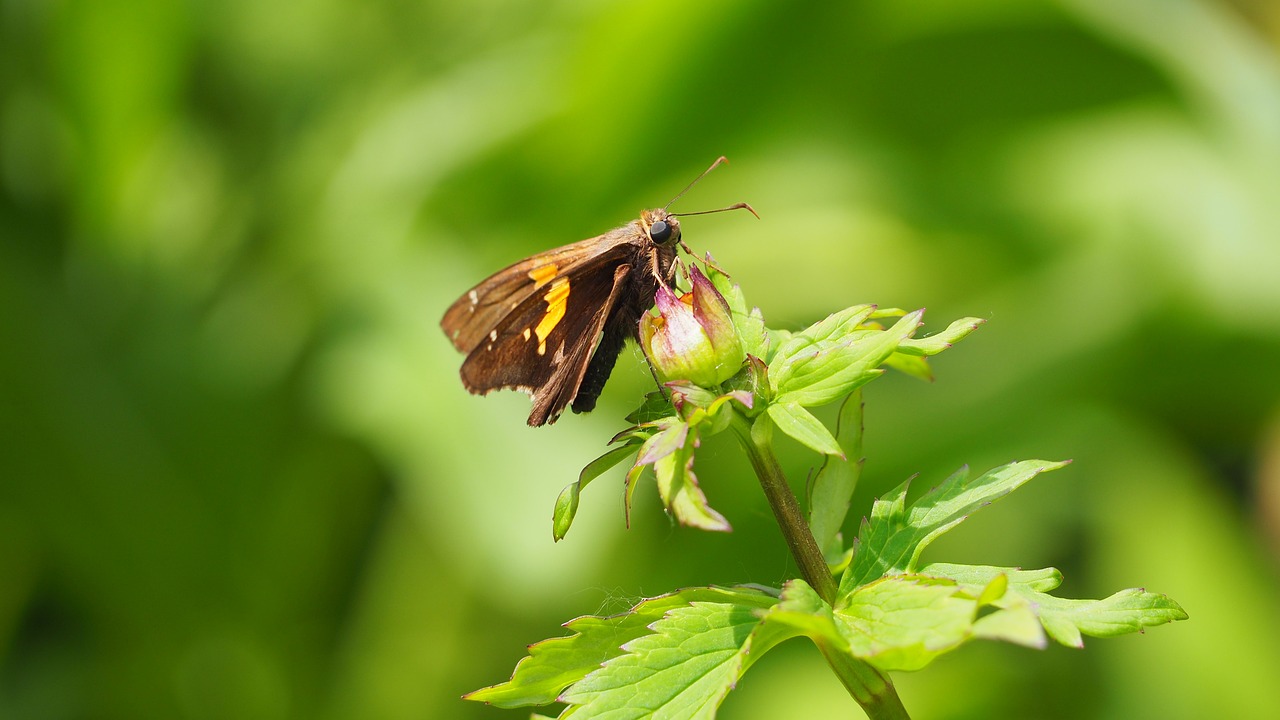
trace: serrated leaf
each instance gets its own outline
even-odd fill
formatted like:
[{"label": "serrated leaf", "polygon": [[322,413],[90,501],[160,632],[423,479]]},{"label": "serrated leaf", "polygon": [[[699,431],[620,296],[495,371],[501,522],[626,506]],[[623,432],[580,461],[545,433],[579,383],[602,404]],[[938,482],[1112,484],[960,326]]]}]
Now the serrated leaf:
[{"label": "serrated leaf", "polygon": [[768,416],[783,432],[804,445],[820,453],[844,457],[842,449],[830,432],[819,420],[797,403],[775,403],[769,405],[767,411]]},{"label": "serrated leaf", "polygon": [[918,576],[891,576],[864,586],[842,600],[840,606],[833,611],[810,590],[805,594],[795,592],[793,581],[784,588],[781,602],[766,614],[766,619],[787,624],[800,629],[808,636],[834,650],[865,661],[884,670],[915,670],[923,667],[940,655],[955,649],[970,640],[979,637],[978,626],[985,621],[989,627],[996,628],[1005,620],[990,621],[998,612],[975,621],[982,602],[965,593],[959,585],[948,580]]},{"label": "serrated leaf", "polygon": [[845,552],[840,531],[847,514],[851,499],[859,478],[862,465],[863,404],[861,391],[854,390],[842,403],[838,417],[835,438],[844,456],[827,455],[814,480],[809,506],[809,526],[828,564],[835,565],[842,561]]},{"label": "serrated leaf", "polygon": [[848,642],[836,623],[832,609],[807,583],[799,579],[793,579],[784,584],[778,603],[763,614],[762,625],[782,627],[786,633],[806,636],[813,640],[830,660],[830,653],[852,657]]},{"label": "serrated leaf", "polygon": [[1186,619],[1188,614],[1168,596],[1131,587],[1100,600],[1058,598],[1050,595],[1042,595],[1038,603],[1038,613],[1046,630],[1053,639],[1065,645],[1077,647],[1083,646],[1081,635],[1097,637],[1111,637],[1139,631],[1143,628]]},{"label": "serrated leaf", "polygon": [[954,565],[935,562],[921,570],[924,574],[953,579],[967,587],[974,587],[1001,573],[1009,579],[1009,592],[994,605],[1001,607],[1027,606],[1051,638],[1068,647],[1082,647],[1084,643],[1081,634],[1102,638],[1138,632],[1144,628],[1187,619],[1187,614],[1171,597],[1135,588],[1125,589],[1101,600],[1076,600],[1052,596],[1046,592],[1059,587],[1063,575],[1051,567],[1041,570],[1022,570],[981,565]]},{"label": "serrated leaf", "polygon": [[752,588],[727,588],[708,587],[686,589],[642,601],[625,613],[612,616],[583,616],[564,624],[574,635],[546,640],[529,646],[530,654],[519,661],[509,681],[468,693],[465,699],[487,703],[506,708],[546,705],[557,701],[562,691],[611,659],[625,654],[622,645],[653,632],[648,626],[672,610],[695,602],[728,603],[737,606],[767,608],[777,600],[772,595]]},{"label": "serrated leaf", "polygon": [[998,607],[1012,608],[1022,605],[1031,610],[1049,636],[1063,645],[1080,648],[1083,644],[1082,635],[1109,637],[1140,631],[1144,628],[1186,619],[1187,615],[1177,603],[1165,595],[1138,589],[1123,590],[1101,600],[1069,599],[1046,594],[1061,583],[1061,574],[1053,568],[1032,571],[986,566],[971,566],[936,563],[925,567],[921,573],[954,579],[966,586],[973,587],[999,574],[1009,577],[1009,592],[994,604]]},{"label": "serrated leaf", "polygon": [[885,670],[917,670],[938,657],[974,639],[996,639],[1038,647],[1044,646],[1044,634],[1025,601],[1011,609],[1000,608],[978,617],[987,599],[1004,597],[1006,585],[998,579],[973,592],[948,579],[914,575],[890,576],[861,587],[843,599],[835,611],[802,581],[792,580],[785,585],[779,602],[764,615],[765,622],[784,624],[813,639],[828,652],[835,652],[864,661]]},{"label": "serrated leaf", "polygon": [[1033,460],[1012,463],[992,470],[973,480],[968,479],[967,469],[963,468],[941,484],[927,492],[909,508],[904,507],[909,480],[873,504],[871,518],[860,527],[857,552],[839,584],[842,595],[881,576],[913,572],[923,549],[934,539],[964,520],[971,513],[999,499],[1040,473],[1063,467],[1068,463]]},{"label": "serrated leaf", "polygon": [[771,594],[737,587],[732,595],[713,600],[698,600],[668,610],[663,617],[650,625],[651,633],[625,642],[619,653],[564,692],[558,700],[572,705],[561,717],[584,718],[713,718],[717,707],[751,664],[774,645],[797,634],[782,626],[762,624],[760,614],[779,601]]},{"label": "serrated leaf", "polygon": [[959,646],[971,637],[978,602],[959,593],[961,589],[955,582],[917,577],[884,577],[858,589],[842,600],[835,612],[836,621],[849,643],[852,654],[884,670],[914,670],[922,668],[938,656]]}]

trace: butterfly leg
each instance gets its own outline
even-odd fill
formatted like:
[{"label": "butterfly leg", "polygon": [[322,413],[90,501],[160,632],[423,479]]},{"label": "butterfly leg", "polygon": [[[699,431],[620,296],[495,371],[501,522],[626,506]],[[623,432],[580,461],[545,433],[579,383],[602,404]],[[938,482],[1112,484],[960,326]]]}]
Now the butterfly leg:
[{"label": "butterfly leg", "polygon": [[666,274],[662,274],[660,270],[660,262],[657,250],[650,251],[650,257],[651,271],[654,277],[658,279],[659,283],[670,290],[675,291],[676,290],[669,285],[676,279],[678,270],[680,276],[689,279],[689,273],[682,259],[678,254],[674,256]]}]

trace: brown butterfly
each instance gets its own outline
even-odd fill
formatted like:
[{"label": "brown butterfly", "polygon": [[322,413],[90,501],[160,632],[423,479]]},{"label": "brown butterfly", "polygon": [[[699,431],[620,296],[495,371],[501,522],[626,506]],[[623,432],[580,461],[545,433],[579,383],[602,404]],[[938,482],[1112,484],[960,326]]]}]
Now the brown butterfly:
[{"label": "brown butterfly", "polygon": [[[676,265],[677,246],[683,246],[679,220],[665,209],[726,158],[722,156],[663,208],[642,211],[638,219],[599,236],[540,253],[500,270],[461,296],[446,312],[440,325],[458,350],[467,354],[459,373],[467,391],[483,395],[498,389],[517,389],[531,394],[534,403],[527,423],[533,427],[555,422],[566,406],[578,413],[592,411],[627,338],[637,339],[639,317],[652,306],[658,285],[672,282]],[[739,209],[755,212],[746,202],[720,209],[680,215],[693,215]]]}]

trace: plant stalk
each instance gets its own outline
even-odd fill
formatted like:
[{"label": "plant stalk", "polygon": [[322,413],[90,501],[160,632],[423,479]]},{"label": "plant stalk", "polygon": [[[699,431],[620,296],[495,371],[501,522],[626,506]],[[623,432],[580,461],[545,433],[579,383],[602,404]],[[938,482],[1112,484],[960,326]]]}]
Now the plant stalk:
[{"label": "plant stalk", "polygon": [[735,416],[732,422],[733,428],[747,450],[748,456],[789,548],[806,582],[829,604],[834,605],[837,593],[837,586],[831,573],[772,449],[772,431],[765,431],[770,437],[760,437],[759,423],[754,431],[746,418]]},{"label": "plant stalk", "polygon": [[[833,606],[837,598],[838,588],[773,451],[771,422],[762,417],[754,427],[747,418],[735,414],[731,426],[743,445],[793,557],[804,579],[824,601]],[[872,666],[819,641],[819,648],[833,670],[852,696],[872,720],[910,720],[889,677]]]},{"label": "plant stalk", "polygon": [[889,677],[872,666],[824,643],[818,641],[818,646],[827,662],[851,695],[859,704],[868,717],[873,720],[911,720]]}]

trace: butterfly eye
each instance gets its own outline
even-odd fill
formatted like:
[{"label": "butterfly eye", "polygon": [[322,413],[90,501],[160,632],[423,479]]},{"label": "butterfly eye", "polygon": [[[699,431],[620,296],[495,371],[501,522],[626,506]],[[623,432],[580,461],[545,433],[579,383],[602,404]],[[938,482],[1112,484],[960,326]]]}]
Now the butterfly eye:
[{"label": "butterfly eye", "polygon": [[651,224],[649,231],[650,237],[655,243],[662,244],[668,241],[672,235],[672,229],[670,225],[664,221],[660,220]]}]

